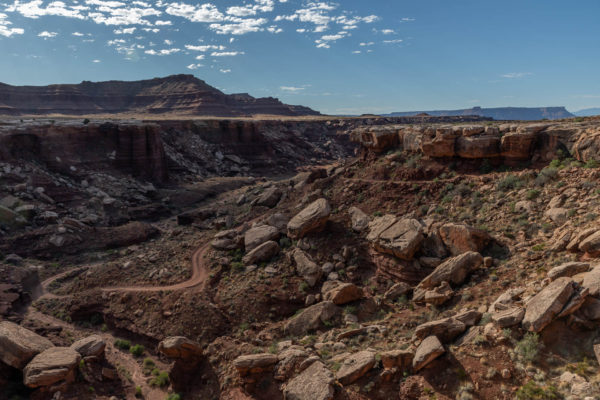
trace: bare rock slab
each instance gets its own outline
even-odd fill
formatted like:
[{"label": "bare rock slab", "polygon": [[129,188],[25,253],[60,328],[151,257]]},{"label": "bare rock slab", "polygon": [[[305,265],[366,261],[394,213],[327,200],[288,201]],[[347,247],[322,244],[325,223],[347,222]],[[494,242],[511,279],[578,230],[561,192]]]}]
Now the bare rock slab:
[{"label": "bare rock slab", "polygon": [[313,362],[310,366],[297,376],[288,382],[285,386],[283,392],[285,400],[332,400],[334,395],[334,390],[333,386],[334,378],[333,373],[327,369],[323,363],[319,362]]},{"label": "bare rock slab", "polygon": [[70,347],[74,350],[78,352],[82,357],[95,356],[101,356],[104,352],[106,344],[103,338],[99,335],[93,335],[88,337],[81,339],[73,343]]},{"label": "bare rock slab", "polygon": [[417,349],[414,357],[412,366],[415,372],[420,370],[424,368],[434,360],[444,354],[445,350],[442,344],[436,336],[429,336],[423,340]]},{"label": "bare rock slab", "polygon": [[309,205],[299,213],[292,218],[288,224],[287,228],[289,237],[293,239],[299,239],[313,232],[318,232],[324,229],[331,213],[331,208],[329,203],[324,197],[315,201]]},{"label": "bare rock slab", "polygon": [[345,359],[342,364],[336,375],[338,381],[343,385],[348,385],[359,379],[372,369],[376,361],[374,352],[370,351],[360,351],[362,352],[354,353]]},{"label": "bare rock slab", "polygon": [[559,315],[575,291],[575,283],[571,278],[565,277],[556,279],[527,302],[525,313],[522,323],[524,329],[534,332],[539,332],[551,322],[555,317]]},{"label": "bare rock slab", "polygon": [[49,340],[35,333],[12,322],[6,321],[0,322],[0,360],[10,366],[21,370],[30,360],[43,351],[54,346]]},{"label": "bare rock slab", "polygon": [[65,347],[52,347],[45,350],[33,358],[23,370],[23,374],[24,384],[29,387],[34,388],[51,385],[61,381],[72,382],[75,378],[76,372],[76,368],[81,356],[78,352],[71,348]]}]

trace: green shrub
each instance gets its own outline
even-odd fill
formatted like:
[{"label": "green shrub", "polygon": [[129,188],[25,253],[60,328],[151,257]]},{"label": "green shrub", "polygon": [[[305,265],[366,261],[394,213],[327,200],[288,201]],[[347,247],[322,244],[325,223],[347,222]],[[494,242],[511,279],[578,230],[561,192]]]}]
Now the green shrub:
[{"label": "green shrub", "polygon": [[237,272],[241,272],[245,270],[245,267],[243,263],[238,261],[234,261],[236,262],[232,262],[231,266],[233,270]]},{"label": "green shrub", "polygon": [[142,397],[143,393],[142,395],[142,388],[140,386],[136,386],[135,391],[135,397],[139,398]]},{"label": "green shrub", "polygon": [[517,356],[523,361],[527,363],[534,361],[537,358],[541,345],[539,341],[539,337],[537,333],[526,333],[522,340],[521,340],[516,344],[515,349]]},{"label": "green shrub", "polygon": [[527,192],[526,198],[529,200],[534,200],[538,198],[540,194],[540,191],[536,189],[532,189]]},{"label": "green shrub", "polygon": [[147,376],[151,374],[155,367],[156,366],[154,361],[150,358],[145,358],[143,361],[143,374]]},{"label": "green shrub", "polygon": [[529,381],[524,385],[519,388],[516,393],[516,400],[546,400],[559,399],[563,398],[558,391],[554,386],[540,386],[533,381]]},{"label": "green shrub", "polygon": [[535,184],[538,186],[543,186],[552,181],[556,180],[558,176],[558,172],[557,168],[551,167],[547,167],[543,169],[542,169],[538,175],[535,180]]},{"label": "green shrub", "polygon": [[181,400],[181,395],[174,393],[172,393],[167,396],[166,400]]},{"label": "green shrub", "polygon": [[598,168],[600,165],[600,163],[597,161],[593,159],[592,159],[590,160],[589,160],[585,163],[584,168]]},{"label": "green shrub", "polygon": [[116,339],[114,343],[115,347],[116,347],[122,350],[127,351],[129,350],[131,346],[131,342],[129,340],[123,339]]},{"label": "green shrub", "polygon": [[497,189],[504,192],[520,188],[523,184],[523,183],[520,178],[512,174],[507,176],[501,180],[497,183]]},{"label": "green shrub", "polygon": [[169,378],[168,373],[163,371],[164,372],[161,372],[150,381],[150,385],[154,387],[164,387],[168,385],[169,383]]},{"label": "green shrub", "polygon": [[136,345],[130,347],[129,350],[131,354],[137,357],[141,356],[144,352],[145,350],[144,346],[140,344],[136,344]]}]

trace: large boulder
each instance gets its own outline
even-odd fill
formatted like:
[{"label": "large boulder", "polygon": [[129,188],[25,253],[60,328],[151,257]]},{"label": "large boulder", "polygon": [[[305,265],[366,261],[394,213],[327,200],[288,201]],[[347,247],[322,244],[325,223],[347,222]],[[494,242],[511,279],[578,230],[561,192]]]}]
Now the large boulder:
[{"label": "large boulder", "polygon": [[288,232],[288,236],[293,239],[298,239],[303,237],[310,233],[322,231],[325,227],[331,212],[331,208],[328,201],[324,198],[320,198],[309,205],[291,219],[287,226]]},{"label": "large boulder", "polygon": [[103,338],[99,335],[91,335],[91,336],[81,339],[73,343],[70,347],[74,350],[78,352],[82,357],[95,356],[97,357],[102,355],[104,352],[106,344]]},{"label": "large boulder", "polygon": [[175,336],[173,337],[167,337],[160,342],[158,346],[158,351],[167,357],[177,359],[190,359],[199,358],[203,355],[202,346],[198,343],[182,336]]},{"label": "large boulder", "polygon": [[396,221],[380,233],[373,242],[375,249],[383,253],[390,254],[405,260],[411,260],[420,247],[424,239],[423,231],[423,227],[416,219],[401,219]]},{"label": "large boulder", "polygon": [[424,368],[434,360],[444,354],[445,350],[442,344],[439,339],[435,336],[429,336],[424,339],[418,347],[414,356],[413,361],[413,370],[418,371]]},{"label": "large boulder", "polygon": [[4,226],[13,228],[14,227],[18,227],[24,225],[27,221],[21,215],[14,211],[6,207],[0,205],[0,226]]},{"label": "large boulder", "polygon": [[488,233],[482,230],[471,227],[467,225],[461,224],[448,223],[443,225],[438,229],[442,240],[452,255],[458,255],[470,251],[481,252],[493,239]]},{"label": "large boulder", "polygon": [[254,264],[261,262],[270,260],[273,257],[279,252],[280,248],[277,242],[273,241],[268,241],[255,248],[244,256],[242,261],[247,265]]},{"label": "large boulder", "polygon": [[439,320],[427,322],[416,327],[414,335],[417,339],[423,339],[429,336],[435,336],[444,343],[448,343],[452,341],[461,334],[467,330],[467,326],[464,322],[452,317]]},{"label": "large boulder", "polygon": [[312,331],[322,328],[326,323],[329,324],[333,323],[341,314],[342,309],[330,301],[324,301],[311,306],[301,311],[299,314],[288,320],[284,326],[284,331],[288,334],[296,336],[300,336]]},{"label": "large boulder", "polygon": [[27,365],[23,371],[23,381],[26,386],[34,388],[52,385],[59,382],[70,382],[74,381],[76,374],[76,368],[81,358],[80,354],[72,348],[64,347],[51,347],[36,355]]},{"label": "large boulder", "polygon": [[45,350],[54,346],[49,340],[12,322],[6,321],[0,321],[0,360],[6,364],[17,369],[22,369],[35,356]]},{"label": "large boulder", "polygon": [[279,238],[279,230],[275,227],[267,225],[262,225],[249,229],[245,234],[244,239],[244,243],[246,251],[249,252],[256,248],[265,242],[275,240]]},{"label": "large boulder", "polygon": [[572,279],[567,277],[561,277],[552,282],[527,302],[524,317],[522,321],[522,325],[524,329],[534,332],[539,332],[551,322],[555,317],[559,315],[575,291],[576,285]]},{"label": "large boulder", "polygon": [[414,353],[409,350],[392,350],[381,353],[381,361],[384,369],[388,369],[397,368],[401,373],[410,371],[412,367],[412,362],[414,357]]},{"label": "large boulder", "polygon": [[285,400],[332,400],[334,395],[333,381],[335,380],[332,372],[327,369],[323,363],[318,361],[313,363],[301,373],[287,383],[284,387],[283,392]]},{"label": "large boulder", "polygon": [[276,206],[280,199],[283,193],[277,186],[273,186],[268,188],[263,192],[259,196],[256,201],[256,205],[267,207],[271,208]]},{"label": "large boulder", "polygon": [[323,286],[323,294],[324,299],[332,302],[337,305],[341,305],[345,304],[361,299],[364,295],[362,289],[355,285],[351,283],[344,283],[336,281],[333,281],[335,283],[330,283],[332,281],[328,281]]},{"label": "large boulder", "polygon": [[278,360],[277,355],[266,353],[262,353],[260,354],[253,354],[240,356],[234,360],[233,364],[242,377],[250,374],[258,374],[273,369]]},{"label": "large boulder", "polygon": [[347,385],[351,384],[366,374],[368,371],[372,369],[376,361],[374,352],[366,350],[355,353],[345,359],[336,374],[337,380],[343,385]]},{"label": "large boulder", "polygon": [[363,211],[356,207],[349,207],[348,213],[351,218],[351,223],[352,229],[356,232],[360,232],[364,231],[368,227],[370,220],[367,214],[363,212]]},{"label": "large boulder", "polygon": [[483,258],[478,252],[469,251],[447,260],[434,269],[434,271],[422,280],[416,289],[430,289],[436,287],[445,281],[453,285],[459,285],[463,283],[466,278],[471,272],[480,267],[483,262]]},{"label": "large boulder", "polygon": [[548,272],[547,276],[552,280],[562,277],[571,277],[577,274],[589,271],[590,264],[585,262],[567,262],[553,268]]},{"label": "large boulder", "polygon": [[589,295],[595,297],[600,297],[600,265],[596,265],[592,270],[583,274],[583,278],[582,285],[583,288],[589,290]]},{"label": "large boulder", "polygon": [[222,231],[216,234],[212,242],[211,243],[212,247],[218,250],[234,250],[242,247],[243,243],[243,238],[236,229],[232,229],[230,230]]},{"label": "large boulder", "polygon": [[583,239],[579,245],[579,249],[584,252],[588,253],[591,257],[596,257],[600,256],[600,230]]},{"label": "large boulder", "polygon": [[302,276],[307,283],[312,287],[318,282],[321,277],[322,273],[322,269],[313,261],[309,255],[297,247],[292,253],[292,258],[295,264],[298,275]]}]

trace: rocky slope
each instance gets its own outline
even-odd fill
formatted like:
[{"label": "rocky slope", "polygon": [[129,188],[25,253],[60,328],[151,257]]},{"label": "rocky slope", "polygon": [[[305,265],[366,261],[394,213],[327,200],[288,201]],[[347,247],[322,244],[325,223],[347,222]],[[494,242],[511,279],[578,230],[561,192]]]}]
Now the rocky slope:
[{"label": "rocky slope", "polygon": [[[598,228],[600,190],[598,154],[600,119],[587,119],[577,122],[507,124],[492,122],[460,124],[424,123],[347,126],[346,133],[360,147],[359,156],[275,180],[251,179],[213,193],[214,198],[189,203],[177,217],[159,216],[151,224],[110,232],[115,226],[64,213],[44,222],[37,217],[23,227],[6,228],[2,250],[7,255],[1,265],[13,277],[3,285],[22,298],[4,316],[18,323],[0,322],[0,377],[8,395],[45,399],[60,391],[60,398],[236,399],[364,400],[369,399],[596,399],[599,393],[600,235]],[[130,232],[147,232],[132,244],[121,242],[99,248],[109,239],[127,238]],[[19,206],[12,197],[1,198],[5,208],[15,213]],[[143,201],[166,203],[160,189]],[[51,261],[35,250],[43,243]],[[23,173],[11,159],[10,174]],[[37,299],[25,312],[29,297]]]},{"label": "rocky slope", "polygon": [[247,94],[237,94],[227,95],[191,75],[174,75],[169,77],[130,82],[118,81],[94,82],[85,81],[79,84],[64,84],[44,86],[15,86],[0,84],[0,114],[19,115],[43,115],[52,114],[75,115],[110,114],[179,114],[199,116],[248,116],[262,114],[291,116],[310,115],[318,115],[319,113],[306,107],[287,105],[274,98],[255,98]]}]

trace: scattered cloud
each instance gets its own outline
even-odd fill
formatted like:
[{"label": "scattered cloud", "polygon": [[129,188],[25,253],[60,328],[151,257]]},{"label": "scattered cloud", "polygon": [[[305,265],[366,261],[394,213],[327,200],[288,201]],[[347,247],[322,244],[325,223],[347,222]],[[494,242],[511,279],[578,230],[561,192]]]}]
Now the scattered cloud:
[{"label": "scattered cloud", "polygon": [[216,57],[221,57],[234,56],[246,54],[244,52],[236,51],[227,51],[225,52],[213,52],[212,51],[211,56]]},{"label": "scattered cloud", "polygon": [[94,59],[93,61],[92,59],[92,63],[99,63],[102,61],[98,59]]},{"label": "scattered cloud", "polygon": [[59,34],[56,32],[42,31],[44,32],[40,32],[37,36],[45,39],[53,38],[57,36]]},{"label": "scattered cloud", "polygon": [[513,73],[508,73],[501,75],[502,78],[513,79],[517,79],[532,75],[534,74],[530,72],[511,72]]},{"label": "scattered cloud", "polygon": [[220,45],[185,45],[185,48],[192,51],[196,51],[205,52],[211,50],[224,50],[226,46]]},{"label": "scattered cloud", "polygon": [[8,25],[12,25],[12,22],[11,22],[7,20],[8,16],[6,14],[0,13],[0,36],[9,37],[13,36],[14,35],[21,35],[24,33],[24,29],[20,28],[9,28]]},{"label": "scattered cloud", "polygon": [[394,39],[390,40],[383,40],[383,43],[388,44],[393,44],[402,43],[403,41],[403,39]]},{"label": "scattered cloud", "polygon": [[397,33],[394,31],[396,30],[390,29],[383,29],[379,31],[381,32],[381,33],[385,35],[389,35]]},{"label": "scattered cloud", "polygon": [[116,34],[133,34],[136,30],[138,28],[134,27],[130,27],[132,28],[117,29],[113,30],[113,33]]},{"label": "scattered cloud", "polygon": [[219,71],[222,73],[227,74],[225,73],[230,73],[231,71],[231,69],[220,69]]},{"label": "scattered cloud", "polygon": [[371,41],[372,42],[361,42],[359,45],[362,47],[366,47],[374,45],[375,43]]},{"label": "scattered cloud", "polygon": [[305,87],[284,86],[280,86],[280,90],[291,93],[297,93],[301,91],[305,90]]},{"label": "scattered cloud", "polygon": [[186,68],[191,70],[195,70],[204,66],[205,65],[201,64],[195,63],[197,64],[191,64],[186,67]]},{"label": "scattered cloud", "polygon": [[177,53],[181,51],[181,49],[177,48],[172,48],[170,49],[162,49],[157,51],[153,49],[148,50],[144,51],[145,54],[161,56],[165,56]]}]

